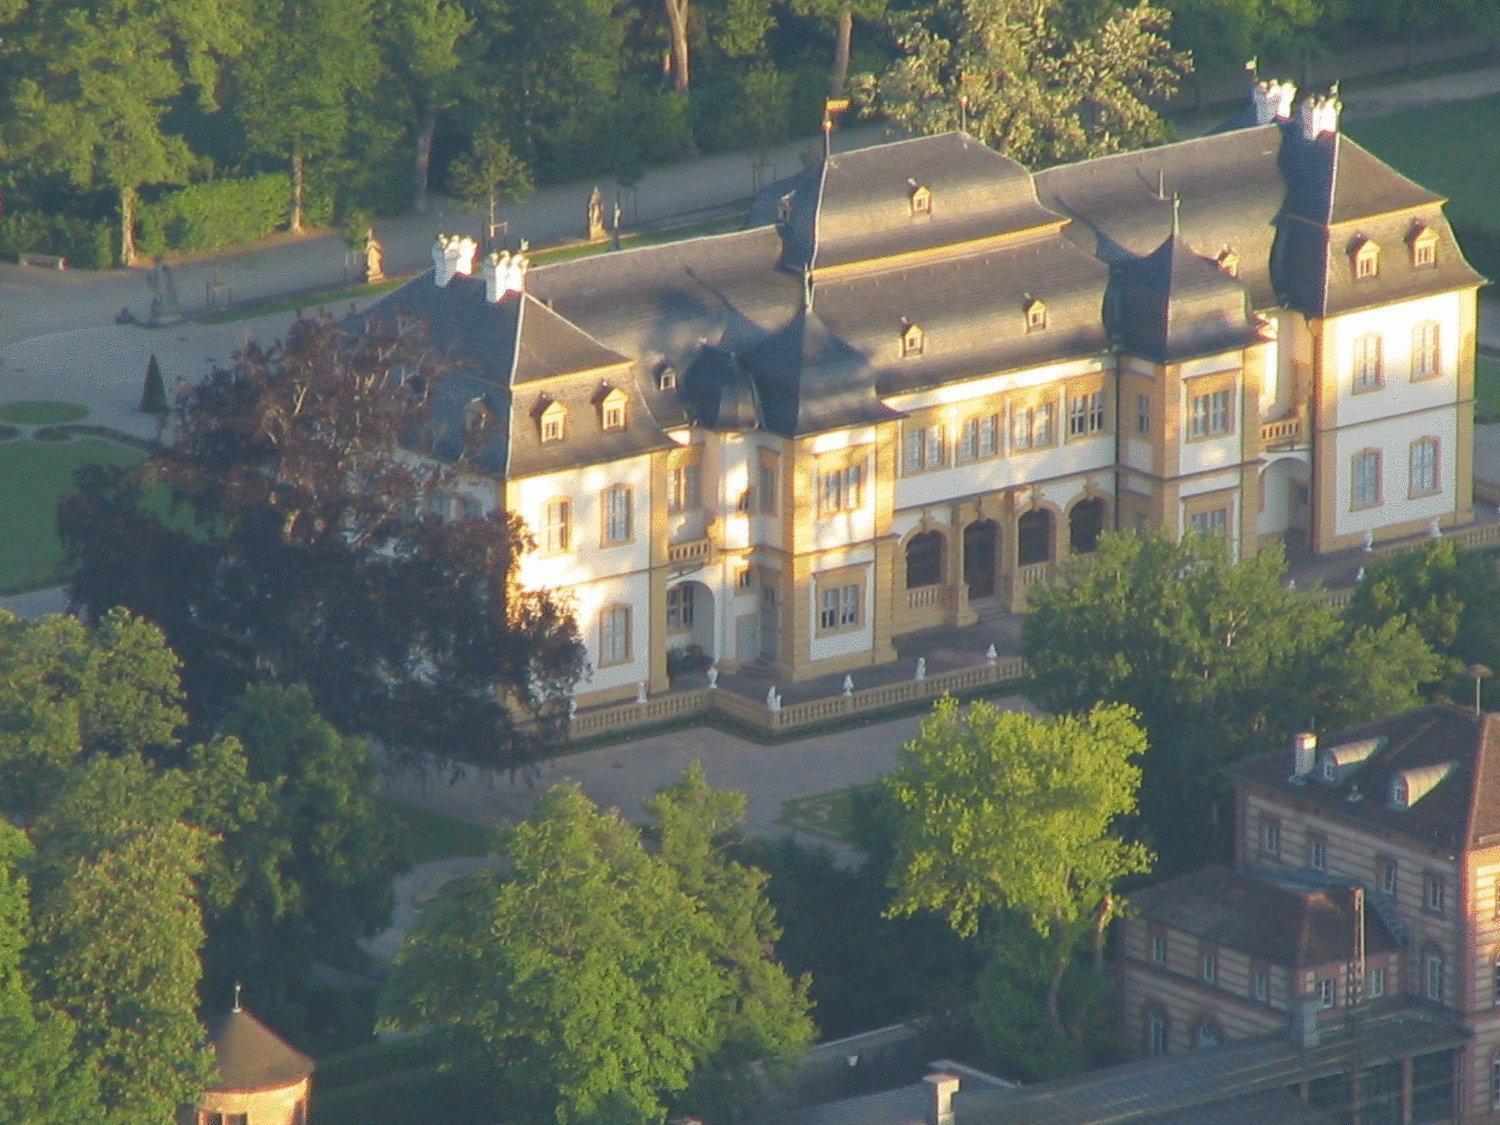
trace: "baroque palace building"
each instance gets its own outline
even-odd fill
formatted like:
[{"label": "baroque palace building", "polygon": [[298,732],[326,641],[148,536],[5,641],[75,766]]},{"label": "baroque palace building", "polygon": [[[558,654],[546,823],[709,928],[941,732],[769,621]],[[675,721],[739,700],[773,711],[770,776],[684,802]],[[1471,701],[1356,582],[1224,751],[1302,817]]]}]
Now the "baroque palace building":
[{"label": "baroque palace building", "polygon": [[1017,610],[1063,558],[1092,550],[1102,529],[1155,527],[1225,534],[1243,555],[1282,538],[1320,553],[1472,520],[1472,404],[1478,276],[1464,260],[1437,197],[1340,134],[1336,96],[1294,99],[1290,85],[1260,82],[1241,118],[1209,137],[1032,172],[957,132],[830,155],[756,199],[748,230],[538,266],[502,253],[476,264],[472,240],[439,237],[432,270],[375,304],[367,317],[420,318],[450,371],[433,403],[433,449],[457,467],[458,503],[519,513],[537,542],[522,562],[521,581],[560,589],[572,603],[592,668],[577,697],[588,704],[666,688],[671,651],[689,651],[728,669],[755,664],[783,683],[893,660],[892,637],[932,626],[969,624],[987,607]]}]

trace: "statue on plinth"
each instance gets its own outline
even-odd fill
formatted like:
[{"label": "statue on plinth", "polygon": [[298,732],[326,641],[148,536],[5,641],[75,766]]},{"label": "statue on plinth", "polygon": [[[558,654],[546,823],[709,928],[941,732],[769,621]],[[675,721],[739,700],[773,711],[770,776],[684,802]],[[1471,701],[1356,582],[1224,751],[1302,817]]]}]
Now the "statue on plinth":
[{"label": "statue on plinth", "polygon": [[604,211],[604,196],[597,184],[589,196],[587,207],[587,239],[591,242],[597,242],[605,240],[608,236],[605,224]]},{"label": "statue on plinth", "polygon": [[383,269],[383,246],[376,238],[372,228],[367,228],[363,241],[364,253],[364,281],[368,284],[373,284],[385,280]]}]

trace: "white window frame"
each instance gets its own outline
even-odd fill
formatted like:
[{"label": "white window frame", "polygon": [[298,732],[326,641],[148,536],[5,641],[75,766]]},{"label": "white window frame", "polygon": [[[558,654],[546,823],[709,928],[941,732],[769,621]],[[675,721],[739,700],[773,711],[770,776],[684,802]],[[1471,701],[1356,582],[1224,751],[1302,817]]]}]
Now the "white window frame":
[{"label": "white window frame", "polygon": [[682,632],[691,630],[694,623],[694,604],[693,583],[684,582],[667,589],[667,628],[669,632]]},{"label": "white window frame", "polygon": [[1445,966],[1443,954],[1436,951],[1428,951],[1423,958],[1423,996],[1440,1004],[1444,1001],[1445,987]]},{"label": "white window frame", "polygon": [[566,553],[572,549],[572,501],[566,497],[554,497],[544,504],[543,531],[543,552],[550,554]]},{"label": "white window frame", "polygon": [[1233,408],[1231,390],[1225,387],[1199,395],[1193,395],[1190,399],[1190,439],[1203,440],[1228,434],[1233,428]]},{"label": "white window frame", "polygon": [[1380,450],[1366,449],[1355,453],[1351,458],[1350,510],[1362,510],[1380,506],[1382,494],[1382,456]]},{"label": "white window frame", "polygon": [[633,527],[633,490],[627,485],[611,485],[602,493],[601,536],[605,547],[631,543]]},{"label": "white window frame", "polygon": [[617,604],[604,607],[600,617],[600,667],[628,663],[632,660],[632,615],[630,606]]},{"label": "white window frame", "polygon": [[1425,436],[1412,442],[1409,454],[1409,495],[1413,498],[1432,495],[1441,492],[1440,461],[1440,440],[1434,436]]},{"label": "white window frame", "polygon": [[1410,377],[1412,381],[1422,381],[1438,377],[1441,373],[1441,322],[1434,320],[1425,320],[1413,327],[1412,340],[1412,356]]},{"label": "white window frame", "polygon": [[1332,978],[1319,978],[1317,982],[1317,989],[1318,1001],[1320,1008],[1327,1009],[1334,1007],[1336,1000],[1336,981]]},{"label": "white window frame", "polygon": [[1354,355],[1352,391],[1357,394],[1378,390],[1384,385],[1383,364],[1383,338],[1380,333],[1366,332],[1356,337],[1354,343]]},{"label": "white window frame", "polygon": [[1385,969],[1382,965],[1378,967],[1372,967],[1367,970],[1366,999],[1379,999],[1385,995]]}]

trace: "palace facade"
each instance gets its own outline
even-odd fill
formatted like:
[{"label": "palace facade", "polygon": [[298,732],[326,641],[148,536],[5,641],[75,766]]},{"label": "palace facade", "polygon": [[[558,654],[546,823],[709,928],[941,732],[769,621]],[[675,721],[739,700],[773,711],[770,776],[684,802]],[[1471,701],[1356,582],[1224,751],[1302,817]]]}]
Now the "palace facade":
[{"label": "palace facade", "polygon": [[439,238],[432,271],[382,299],[368,316],[420,317],[451,369],[434,402],[434,449],[457,467],[458,502],[519,513],[535,538],[521,580],[559,589],[571,600],[592,666],[578,699],[597,703],[667,687],[674,651],[730,668],[756,664],[781,683],[891,661],[893,636],[937,625],[972,623],[985,608],[1014,609],[1070,555],[1091,551],[1103,529],[1155,527],[1224,534],[1244,556],[1277,539],[1324,552],[1472,521],[1472,409],[1478,276],[1463,258],[1437,196],[1402,176],[1338,132],[1338,101],[1260,82],[1241,120],[1212,136],[1033,173],[958,132],[833,154],[759,197],[746,230],[537,267],[505,254],[476,263],[470,239]]}]

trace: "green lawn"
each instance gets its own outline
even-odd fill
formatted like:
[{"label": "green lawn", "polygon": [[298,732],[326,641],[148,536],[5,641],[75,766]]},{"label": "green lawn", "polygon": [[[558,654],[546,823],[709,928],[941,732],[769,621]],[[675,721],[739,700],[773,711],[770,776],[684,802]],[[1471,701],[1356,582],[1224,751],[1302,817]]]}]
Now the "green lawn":
[{"label": "green lawn", "polygon": [[65,402],[33,400],[8,403],[0,407],[0,422],[28,425],[59,424],[75,422],[87,417],[89,412],[85,407]]},{"label": "green lawn", "polygon": [[52,585],[61,580],[59,569],[63,551],[54,525],[57,501],[73,488],[75,470],[87,464],[130,466],[142,459],[141,452],[107,441],[88,439],[63,442],[8,441],[0,444],[0,592],[13,593]]},{"label": "green lawn", "polygon": [[496,840],[495,830],[411,806],[390,801],[381,802],[397,831],[399,849],[406,862],[413,866],[430,861],[458,856],[481,856],[489,854]]},{"label": "green lawn", "polygon": [[854,816],[856,797],[877,788],[874,784],[846,788],[785,801],[776,823],[795,830],[825,836],[850,844],[856,844]]},{"label": "green lawn", "polygon": [[1496,164],[1494,138],[1500,135],[1500,95],[1468,101],[1413,109],[1363,121],[1351,121],[1344,127],[1358,142],[1414,180],[1450,199],[1446,210],[1469,260],[1488,277],[1500,276],[1500,167]]},{"label": "green lawn", "polygon": [[1481,422],[1492,421],[1500,421],[1500,357],[1481,352],[1477,357],[1475,388],[1476,408],[1476,420]]}]

